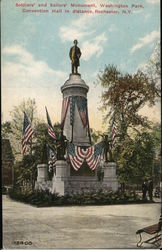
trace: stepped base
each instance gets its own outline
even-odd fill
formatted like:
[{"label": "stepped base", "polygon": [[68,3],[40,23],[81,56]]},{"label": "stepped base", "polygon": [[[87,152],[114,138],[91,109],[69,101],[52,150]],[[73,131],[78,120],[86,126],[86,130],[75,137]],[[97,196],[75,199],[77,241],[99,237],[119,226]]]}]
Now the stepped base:
[{"label": "stepped base", "polygon": [[69,194],[84,193],[96,192],[101,190],[104,192],[110,191],[116,192],[118,189],[118,183],[116,175],[116,164],[114,163],[106,163],[104,166],[104,177],[102,181],[100,181],[99,182],[96,171],[94,176],[70,176],[70,170],[69,172],[70,167],[67,163],[66,161],[57,161],[56,164],[56,175],[55,173],[51,182],[45,180],[40,182],[37,181],[35,185],[36,189],[40,189],[44,190],[47,189],[52,193],[57,193],[61,195]]}]

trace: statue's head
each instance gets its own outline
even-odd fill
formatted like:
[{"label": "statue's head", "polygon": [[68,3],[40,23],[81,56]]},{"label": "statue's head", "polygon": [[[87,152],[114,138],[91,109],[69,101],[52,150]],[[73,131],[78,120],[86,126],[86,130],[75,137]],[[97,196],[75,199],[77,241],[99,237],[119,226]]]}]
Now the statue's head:
[{"label": "statue's head", "polygon": [[108,139],[108,135],[106,133],[105,137],[106,141]]},{"label": "statue's head", "polygon": [[74,45],[77,45],[78,43],[78,41],[76,39],[73,41]]}]

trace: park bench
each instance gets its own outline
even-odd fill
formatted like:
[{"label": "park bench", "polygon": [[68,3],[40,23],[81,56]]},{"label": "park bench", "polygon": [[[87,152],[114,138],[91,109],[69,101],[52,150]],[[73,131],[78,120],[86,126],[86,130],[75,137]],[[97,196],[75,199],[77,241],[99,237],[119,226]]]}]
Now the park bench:
[{"label": "park bench", "polygon": [[[140,237],[140,239],[138,243],[137,242],[137,247],[141,247],[143,243],[151,244],[156,247],[162,246],[161,245],[161,234],[162,236],[161,229],[161,224],[159,221],[159,223],[143,228],[136,231],[136,235],[137,233]],[[145,239],[146,240],[142,239],[143,233],[147,234],[148,236],[149,234],[149,238]]]}]

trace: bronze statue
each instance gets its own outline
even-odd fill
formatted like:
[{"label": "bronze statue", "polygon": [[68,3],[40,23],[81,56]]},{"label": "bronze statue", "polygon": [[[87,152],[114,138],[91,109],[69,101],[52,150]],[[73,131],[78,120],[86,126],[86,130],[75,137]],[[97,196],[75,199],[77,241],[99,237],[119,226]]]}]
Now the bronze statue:
[{"label": "bronze statue", "polygon": [[72,62],[72,74],[78,74],[78,66],[80,66],[80,64],[79,60],[81,56],[81,52],[79,47],[77,47],[78,42],[75,38],[74,42],[74,46],[72,47],[71,48],[69,54],[70,58]]},{"label": "bronze statue", "polygon": [[47,146],[46,142],[45,141],[42,145],[41,151],[41,155],[40,160],[42,164],[47,164],[48,163],[48,159]]},{"label": "bronze statue", "polygon": [[[111,161],[110,162],[112,161],[112,153],[110,143],[111,142],[108,138],[108,135],[105,135],[104,140],[104,152],[105,162]],[[109,154],[109,158],[108,156]]]},{"label": "bronze statue", "polygon": [[61,131],[60,137],[58,141],[57,150],[57,160],[65,160],[64,156],[66,152],[67,140],[65,136],[63,135],[63,131]]}]

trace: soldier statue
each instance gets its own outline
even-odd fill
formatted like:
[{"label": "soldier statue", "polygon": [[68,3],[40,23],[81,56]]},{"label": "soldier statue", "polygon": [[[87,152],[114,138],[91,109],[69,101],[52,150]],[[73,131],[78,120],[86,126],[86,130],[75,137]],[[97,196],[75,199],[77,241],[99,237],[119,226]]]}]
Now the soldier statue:
[{"label": "soldier statue", "polygon": [[79,47],[77,47],[78,42],[75,38],[74,42],[74,46],[72,47],[71,48],[69,54],[70,58],[72,62],[72,74],[78,74],[78,66],[80,66],[80,64],[79,60],[81,56],[81,52]]},{"label": "soldier statue", "polygon": [[57,150],[57,160],[65,160],[65,157],[64,156],[66,152],[67,140],[65,136],[63,135],[63,131],[62,129],[60,136],[59,141],[58,139]]},{"label": "soldier statue", "polygon": [[[110,143],[112,141],[108,139],[108,135],[105,135],[104,140],[104,154],[105,162],[109,162],[107,161],[112,162],[112,155],[111,146]],[[109,158],[108,156],[109,154]]]},{"label": "soldier statue", "polygon": [[45,141],[44,141],[42,145],[41,152],[40,160],[42,164],[47,164],[48,162],[48,158],[47,145]]}]

